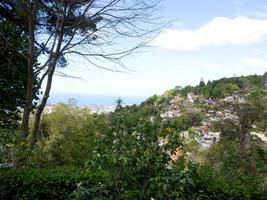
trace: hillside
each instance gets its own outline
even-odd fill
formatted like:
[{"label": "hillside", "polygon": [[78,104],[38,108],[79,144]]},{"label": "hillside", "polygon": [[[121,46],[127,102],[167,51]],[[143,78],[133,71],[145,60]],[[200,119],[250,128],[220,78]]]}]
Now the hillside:
[{"label": "hillside", "polygon": [[206,85],[204,81],[200,81],[199,85],[194,87],[190,86],[187,86],[180,90],[178,93],[184,96],[188,94],[190,92],[192,92],[199,95],[202,94],[206,98],[218,99],[219,98],[224,98],[227,96],[234,95],[232,94],[240,92],[242,93],[257,89],[263,89],[263,88],[265,84],[266,78],[264,78],[267,74],[264,75],[256,75],[244,76],[238,77],[224,78],[210,82],[209,80]]},{"label": "hillside", "polygon": [[266,85],[267,83],[267,72],[263,75],[253,75],[236,77],[226,78],[222,78],[218,80],[210,81],[206,83],[204,81],[200,81],[199,85],[195,86],[191,86],[189,85],[184,87],[178,86],[172,89],[168,90],[161,95],[155,95],[149,98],[143,102],[143,105],[156,103],[158,105],[169,105],[169,103],[175,96],[179,95],[185,99],[189,93],[193,93],[193,94],[198,96],[203,99],[213,99],[213,100],[225,98],[225,97],[237,94],[246,94],[252,91],[259,89],[259,90],[263,89],[267,89]]},{"label": "hillside", "polygon": [[[164,94],[158,96],[154,95],[141,104],[141,108],[146,108],[147,106],[154,107],[156,115],[159,119],[167,122],[173,124],[188,137],[189,132],[193,133],[194,137],[188,138],[193,140],[203,147],[207,147],[219,140],[221,130],[215,125],[218,122],[229,121],[236,123],[245,115],[253,115],[254,111],[260,109],[259,103],[252,108],[249,107],[257,101],[261,104],[267,99],[260,99],[267,96],[265,89],[265,83],[267,80],[267,73],[264,75],[254,75],[228,78],[224,78],[210,82],[210,81],[206,84],[202,80],[198,86],[187,86],[183,88],[177,86],[176,89],[167,90]],[[264,142],[267,138],[267,137],[263,136],[267,124],[265,119],[256,119],[257,125],[253,123],[254,130],[256,134],[251,135],[257,135]],[[253,109],[250,113],[244,109]],[[236,107],[240,107],[238,112]]]}]

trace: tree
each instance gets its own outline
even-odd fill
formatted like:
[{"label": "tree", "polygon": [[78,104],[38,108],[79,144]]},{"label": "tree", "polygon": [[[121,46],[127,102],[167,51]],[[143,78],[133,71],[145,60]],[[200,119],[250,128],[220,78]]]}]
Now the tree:
[{"label": "tree", "polygon": [[95,140],[105,134],[109,128],[104,115],[95,115],[91,113],[89,109],[73,107],[72,105],[58,104],[52,113],[43,115],[43,117],[40,130],[39,141],[35,147],[37,151],[33,151],[31,155],[28,156],[25,164],[41,166],[56,166],[60,165],[69,166],[83,166],[86,159],[90,158],[93,151]]},{"label": "tree", "polygon": [[265,72],[263,76],[263,80],[262,85],[264,90],[266,90],[267,88],[267,72]]},{"label": "tree", "polygon": [[203,78],[201,78],[199,85],[200,88],[206,87],[204,86],[206,85]]},{"label": "tree", "polygon": [[[27,80],[27,59],[24,55],[25,52],[27,52],[27,39],[20,28],[9,22],[5,21],[0,22],[0,127],[6,127],[11,128],[17,126],[17,122],[20,118],[21,110],[24,106],[24,100],[26,92]],[[37,100],[38,90],[39,89],[35,87],[38,80],[36,75],[33,79],[34,95],[34,99]],[[35,61],[35,68],[37,65]]]},{"label": "tree", "polygon": [[222,139],[226,139],[235,140],[239,145],[241,152],[244,152],[250,148],[251,144],[251,137],[250,133],[252,128],[255,123],[259,122],[265,119],[267,115],[266,97],[261,95],[266,95],[266,93],[256,92],[252,92],[249,96],[244,103],[227,103],[223,105],[220,109],[225,108],[232,111],[232,113],[235,118],[220,119],[217,125],[220,129]]},{"label": "tree", "polygon": [[69,98],[68,101],[68,105],[74,108],[77,107],[78,101],[78,100],[72,97],[73,98]]},{"label": "tree", "polygon": [[267,115],[266,93],[262,92],[252,92],[248,98],[247,98],[245,103],[233,103],[225,105],[227,109],[231,109],[235,119],[221,119],[218,124],[221,132],[219,143],[213,146],[207,156],[208,162],[215,168],[215,172],[219,172],[229,180],[234,182],[237,181],[241,185],[245,184],[258,185],[263,182],[260,178],[262,174],[266,173],[266,169],[262,166],[266,165],[267,158],[263,148],[258,140],[254,140],[251,134],[252,129],[255,124],[265,119]]},{"label": "tree", "polygon": [[[154,24],[158,19],[153,18],[153,13],[160,0],[139,0],[135,1],[127,0],[71,0],[59,1],[55,0],[15,1],[4,1],[0,6],[2,13],[0,17],[15,21],[25,28],[29,42],[29,47],[27,56],[28,60],[28,72],[27,91],[22,126],[22,137],[26,138],[29,133],[28,123],[29,119],[29,111],[31,110],[32,92],[32,78],[35,73],[41,72],[40,85],[45,78],[47,80],[42,100],[36,111],[34,124],[32,133],[31,144],[34,145],[36,141],[42,113],[50,93],[53,77],[57,67],[65,67],[70,56],[75,56],[86,61],[90,64],[98,68],[114,71],[121,71],[127,69],[121,62],[124,57],[129,55],[135,50],[145,45],[153,33],[158,30],[159,26]],[[46,59],[43,64],[36,70],[33,69],[34,50],[34,44],[40,46],[36,56],[41,56]],[[112,68],[104,63],[116,63],[116,68]],[[127,44],[129,48],[125,48],[125,39],[128,39]],[[42,38],[39,42],[36,38]],[[104,60],[109,62],[101,62]],[[61,71],[61,75],[65,75]]]},{"label": "tree", "polygon": [[123,99],[119,97],[120,98],[116,98],[115,101],[116,105],[117,103],[115,110],[116,111],[118,111],[122,109],[122,107]]}]

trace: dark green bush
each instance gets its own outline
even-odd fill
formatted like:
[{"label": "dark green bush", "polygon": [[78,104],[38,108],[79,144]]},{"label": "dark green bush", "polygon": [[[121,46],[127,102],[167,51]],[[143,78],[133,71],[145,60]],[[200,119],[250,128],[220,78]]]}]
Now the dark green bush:
[{"label": "dark green bush", "polygon": [[[76,168],[58,168],[54,169],[22,169],[18,170],[6,169],[0,169],[0,199],[4,200],[11,199],[29,200],[32,199],[36,200],[57,199],[115,199],[124,199],[128,200],[135,199],[139,199],[140,193],[145,192],[133,184],[132,180],[124,177],[117,177],[116,181],[110,179],[110,175],[98,173],[96,171],[92,173],[86,172],[82,169]],[[219,178],[214,177],[208,169],[202,169],[195,165],[190,165],[188,169],[182,171],[174,169],[165,170],[155,175],[148,183],[143,199],[155,199],[159,200],[163,199],[202,200],[250,200],[267,200],[267,192],[255,189],[251,190],[247,188],[241,188],[219,180]],[[118,190],[118,186],[125,186],[123,187]],[[117,175],[111,175],[112,178]]]},{"label": "dark green bush", "polygon": [[89,174],[80,169],[76,168],[58,168],[54,169],[22,169],[18,170],[6,169],[0,169],[0,199],[5,200],[13,199],[28,200],[32,199],[36,200],[59,199],[68,199],[68,195],[73,192],[81,181],[90,180]]}]

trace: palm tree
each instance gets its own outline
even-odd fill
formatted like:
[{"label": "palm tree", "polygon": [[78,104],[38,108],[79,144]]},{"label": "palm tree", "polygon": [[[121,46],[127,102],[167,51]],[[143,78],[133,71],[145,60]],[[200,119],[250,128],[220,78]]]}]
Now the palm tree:
[{"label": "palm tree", "polygon": [[122,108],[123,99],[119,97],[120,98],[116,98],[115,101],[116,105],[117,103],[115,110],[115,111],[119,111],[123,109]]}]

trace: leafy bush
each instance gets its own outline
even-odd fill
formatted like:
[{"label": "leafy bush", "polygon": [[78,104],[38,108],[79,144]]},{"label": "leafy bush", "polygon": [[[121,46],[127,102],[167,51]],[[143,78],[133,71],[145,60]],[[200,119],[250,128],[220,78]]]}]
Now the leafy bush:
[{"label": "leafy bush", "polygon": [[90,113],[90,110],[73,107],[63,104],[59,104],[52,113],[43,116],[41,127],[42,131],[40,135],[44,136],[39,141],[39,143],[32,150],[31,154],[28,156],[27,165],[36,166],[66,165],[69,166],[83,166],[85,161],[91,154],[93,147],[94,140],[104,133],[108,130],[107,121],[103,115],[94,115]]},{"label": "leafy bush", "polygon": [[[32,199],[36,200],[57,199],[78,199],[76,200],[90,199],[97,200],[112,199],[116,200],[121,199],[158,199],[203,200],[250,200],[266,200],[267,192],[256,189],[250,190],[229,184],[218,177],[214,177],[210,169],[205,167],[201,167],[191,163],[186,164],[187,168],[179,168],[185,164],[179,162],[171,168],[164,168],[156,173],[148,180],[147,185],[142,185],[146,180],[140,178],[138,182],[134,181],[145,175],[147,171],[141,171],[132,179],[128,177],[133,175],[130,170],[128,176],[119,171],[123,168],[118,168],[117,172],[113,174],[96,169],[92,172],[77,168],[34,169],[22,169],[18,170],[0,169],[0,199],[6,200],[9,199],[15,199],[25,200]],[[146,190],[142,190],[145,186]]]},{"label": "leafy bush", "polygon": [[55,169],[22,169],[18,170],[2,169],[0,171],[0,183],[1,181],[0,190],[0,199],[6,200],[11,199],[27,200],[32,199],[38,200],[57,199],[67,199],[69,194],[76,189],[78,183],[86,180],[90,180],[89,173],[86,173],[80,169],[76,168],[57,168]]},{"label": "leafy bush", "polygon": [[[257,196],[258,199],[264,199],[265,197],[263,192],[254,187],[254,189],[232,185],[230,186],[225,180],[217,178],[211,171],[207,171],[181,157],[176,162],[172,162],[170,158],[170,153],[173,153],[181,144],[179,138],[179,133],[175,129],[160,123],[154,123],[144,119],[136,120],[129,112],[119,123],[117,120],[113,121],[113,130],[102,136],[97,142],[100,145],[94,145],[99,148],[94,149],[94,156],[86,164],[86,168],[92,172],[93,179],[97,181],[93,188],[91,183],[86,181],[79,185],[75,191],[70,197],[74,199],[128,199],[183,199],[181,200],[194,199],[198,200],[205,199],[252,199]],[[159,138],[165,138],[168,142],[160,148],[159,144]],[[127,123],[127,126],[123,126],[124,119]],[[137,123],[131,126],[131,122]]]},{"label": "leafy bush", "polygon": [[8,163],[12,162],[13,152],[12,153],[15,144],[17,143],[19,136],[19,131],[15,129],[0,128],[0,163]]}]

